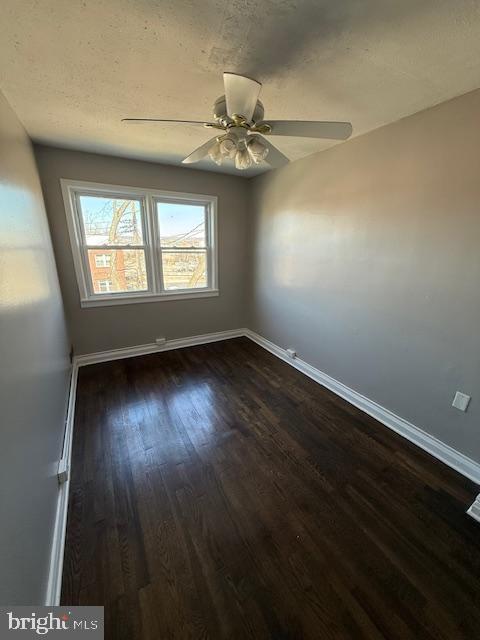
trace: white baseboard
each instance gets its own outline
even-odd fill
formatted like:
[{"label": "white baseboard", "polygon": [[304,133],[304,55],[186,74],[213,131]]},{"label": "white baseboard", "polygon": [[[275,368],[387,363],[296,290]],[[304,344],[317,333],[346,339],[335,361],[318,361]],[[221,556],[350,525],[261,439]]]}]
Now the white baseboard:
[{"label": "white baseboard", "polygon": [[184,338],[169,340],[163,345],[159,346],[154,343],[76,356],[75,363],[78,367],[96,363],[148,354],[245,336],[258,344],[320,384],[327,388],[388,427],[401,435],[474,482],[480,484],[480,464],[382,406],[359,393],[299,358],[292,359],[284,349],[249,329],[241,328],[237,329],[205,334]]},{"label": "white baseboard", "polygon": [[72,367],[64,439],[62,457],[67,469],[67,479],[64,483],[59,485],[55,520],[49,567],[49,571],[45,602],[46,606],[58,606],[60,602],[63,567],[64,552],[66,532],[69,494],[72,449],[76,394],[78,374],[78,366],[74,360]]},{"label": "white baseboard", "polygon": [[198,345],[244,336],[246,331],[245,329],[237,329],[205,334],[183,338],[168,340],[164,344],[160,346],[155,343],[146,344],[123,348],[81,355],[75,356],[75,361],[78,366],[82,366],[104,362],[132,357]]},{"label": "white baseboard", "polygon": [[480,485],[480,464],[461,453],[404,419],[304,361],[298,358],[293,359],[287,354],[286,350],[276,345],[265,338],[246,328],[245,335],[250,339],[339,396],[426,451],[436,458],[476,483]]}]

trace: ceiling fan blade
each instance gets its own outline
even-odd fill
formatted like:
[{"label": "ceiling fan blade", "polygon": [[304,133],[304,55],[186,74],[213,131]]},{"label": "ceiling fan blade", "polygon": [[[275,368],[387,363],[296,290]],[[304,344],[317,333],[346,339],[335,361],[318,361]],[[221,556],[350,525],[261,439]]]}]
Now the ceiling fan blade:
[{"label": "ceiling fan blade", "polygon": [[210,125],[215,124],[202,121],[193,121],[175,120],[167,119],[145,118],[125,118],[120,121],[127,124],[134,124],[157,123],[170,123],[187,124]]},{"label": "ceiling fan blade", "polygon": [[194,163],[199,161],[207,155],[209,150],[216,141],[216,136],[199,147],[183,160],[182,159],[182,163],[187,164]]},{"label": "ceiling fan blade", "polygon": [[261,89],[262,84],[254,80],[234,73],[225,72],[223,75],[227,110],[227,115],[231,117],[235,115],[243,116],[247,122],[251,121]]},{"label": "ceiling fan blade", "polygon": [[262,142],[269,150],[267,155],[264,160],[274,168],[279,168],[289,163],[290,161],[288,157],[286,156],[268,140],[262,136],[258,136],[262,141]]},{"label": "ceiling fan blade", "polygon": [[[333,122],[311,121],[268,120],[265,123],[271,126],[271,131],[270,135],[289,136],[329,139],[336,140],[345,140],[351,136],[352,132],[352,125],[348,122]],[[263,123],[257,123],[258,127]]]}]

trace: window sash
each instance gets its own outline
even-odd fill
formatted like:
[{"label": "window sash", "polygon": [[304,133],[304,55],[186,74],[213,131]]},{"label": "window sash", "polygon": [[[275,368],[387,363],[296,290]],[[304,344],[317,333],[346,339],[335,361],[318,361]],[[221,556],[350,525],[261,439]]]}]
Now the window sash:
[{"label": "window sash", "polygon": [[[192,199],[188,201],[180,197],[173,198],[153,197],[152,202],[153,213],[155,221],[156,241],[156,246],[158,254],[158,276],[160,285],[163,292],[167,293],[173,291],[166,288],[163,272],[163,253],[168,252],[178,252],[183,253],[192,252],[196,249],[206,252],[207,285],[204,287],[180,289],[174,291],[180,292],[200,292],[215,288],[215,275],[212,253],[212,249],[214,246],[214,236],[212,202]],[[161,235],[161,225],[159,220],[158,203],[164,203],[188,205],[194,205],[203,207],[204,213],[205,235],[206,245],[201,247],[177,247],[176,245],[162,246]]]},{"label": "window sash", "polygon": [[[93,294],[97,299],[107,293],[114,295],[123,295],[128,293],[137,294],[145,294],[150,292],[150,284],[148,272],[148,263],[147,265],[148,255],[146,250],[146,246],[128,245],[121,247],[114,245],[104,245],[102,249],[104,251],[112,251],[120,253],[127,251],[138,251],[143,252],[145,264],[145,269],[147,277],[147,288],[131,289],[125,289],[120,291],[110,290],[108,292],[102,291],[95,291],[93,275],[92,271],[90,267],[89,253],[99,249],[95,247],[87,246],[85,252],[85,263],[87,264],[89,280]],[[100,269],[111,268],[111,260],[107,266],[100,266],[96,265],[96,267]],[[120,277],[119,272],[115,275],[112,271],[111,275],[115,280],[115,277]]]},{"label": "window sash", "polygon": [[[199,248],[197,249],[190,249],[187,251],[177,251],[170,249],[167,251],[163,250],[161,253],[162,263],[162,272],[165,273],[164,256],[174,255],[193,255],[198,254],[205,257],[206,279],[206,285],[202,286],[197,286],[187,287],[184,289],[169,287],[168,288],[165,276],[163,280],[163,286],[166,291],[203,291],[209,287],[208,260],[208,253],[206,249]],[[174,274],[170,273],[170,277]],[[196,272],[194,271],[191,275]]]},{"label": "window sash", "polygon": [[[208,249],[208,245],[210,244],[209,223],[210,218],[208,205],[204,202],[189,202],[187,203],[183,201],[166,200],[161,198],[154,198],[155,219],[159,235],[159,246],[162,251],[170,249],[176,249],[180,250],[185,249]],[[162,244],[162,235],[161,224],[159,220],[158,204],[177,204],[199,206],[203,208],[204,214],[204,218],[205,236],[206,244],[197,247],[193,246],[189,246],[165,245]]]},{"label": "window sash", "polygon": [[[97,306],[102,300],[113,303],[138,298],[147,301],[151,299],[191,297],[202,297],[206,295],[217,295],[216,198],[211,196],[200,196],[156,191],[147,189],[127,188],[61,180],[67,218],[82,306]],[[108,244],[88,245],[83,220],[80,203],[80,196],[92,196],[124,200],[132,199],[140,203],[140,213],[142,225],[143,244],[114,245]],[[93,288],[92,274],[88,260],[88,253],[92,250],[112,251],[139,250],[144,251],[148,290],[120,292],[96,293]],[[205,223],[205,245],[191,247],[161,246],[161,233],[157,206],[157,202],[200,206],[204,207]],[[165,288],[162,269],[164,252],[171,253],[185,253],[206,252],[207,283],[206,287],[199,287],[173,290]]]},{"label": "window sash", "polygon": [[[142,235],[145,245],[147,240],[146,235],[146,213],[145,198],[142,197],[117,193],[113,191],[109,192],[90,192],[87,190],[77,189],[75,193],[77,220],[80,226],[83,244],[89,248],[110,246],[105,244],[99,245],[88,245],[87,237],[82,212],[80,199],[82,196],[86,196],[102,198],[114,200],[131,200],[139,203],[140,207],[140,212],[142,231]],[[132,245],[113,245],[117,248],[128,247]]]},{"label": "window sash", "polygon": [[103,245],[84,245],[85,250],[92,250],[97,251],[102,250],[106,252],[108,251],[121,250],[133,250],[138,249],[140,250],[148,248],[146,244],[136,244],[118,245],[114,245],[107,244]]},{"label": "window sash", "polygon": [[[151,293],[154,291],[154,277],[151,263],[152,259],[147,249],[149,241],[149,230],[147,224],[147,218],[148,214],[146,204],[146,198],[137,196],[119,193],[113,190],[101,192],[76,189],[74,193],[76,208],[76,220],[79,227],[81,238],[81,245],[80,247],[83,266],[86,276],[87,297],[90,299],[99,299],[105,296],[120,296]],[[108,244],[90,245],[88,244],[80,200],[81,196],[87,196],[123,200],[131,200],[139,203],[140,209],[140,215],[144,244],[126,244],[116,245]],[[126,292],[117,292],[113,291],[99,293],[94,290],[93,280],[88,258],[88,251],[95,250],[136,250],[144,250],[147,278],[147,289],[142,289],[138,291]]]},{"label": "window sash", "polygon": [[197,251],[195,250],[203,251],[208,250],[208,245],[196,246],[185,246],[169,245],[167,246],[162,246],[158,248],[163,252],[168,251],[182,252]]},{"label": "window sash", "polygon": [[208,251],[208,247],[179,247],[171,246],[173,247],[164,248],[160,249],[162,253],[187,253],[204,252]]}]

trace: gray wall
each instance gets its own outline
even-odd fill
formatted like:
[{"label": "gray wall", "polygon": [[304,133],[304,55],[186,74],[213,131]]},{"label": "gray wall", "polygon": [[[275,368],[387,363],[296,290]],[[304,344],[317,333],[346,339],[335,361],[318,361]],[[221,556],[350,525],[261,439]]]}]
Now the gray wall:
[{"label": "gray wall", "polygon": [[[248,326],[280,346],[296,348],[301,358],[480,462],[480,341],[478,336],[480,317],[480,90],[410,117],[250,181],[252,190],[252,309]],[[455,389],[474,396],[466,415],[450,407]]]},{"label": "gray wall", "polygon": [[12,110],[0,93],[0,408],[0,605],[23,604],[43,604],[44,600],[58,489],[56,467],[61,454],[69,375],[68,345],[62,304],[43,201],[33,154],[29,140]]},{"label": "gray wall", "polygon": [[[41,177],[69,326],[76,353],[80,354],[153,342],[158,335],[170,339],[242,327],[245,322],[245,241],[247,225],[247,181],[243,178],[190,169],[106,156],[37,146],[35,151]],[[219,297],[159,302],[81,309],[60,186],[59,178],[214,195],[218,196],[218,223]]]}]

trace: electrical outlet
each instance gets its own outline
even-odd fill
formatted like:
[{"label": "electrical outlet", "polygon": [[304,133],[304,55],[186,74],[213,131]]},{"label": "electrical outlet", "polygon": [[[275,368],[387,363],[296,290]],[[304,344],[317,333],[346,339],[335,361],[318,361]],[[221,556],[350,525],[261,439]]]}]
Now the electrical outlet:
[{"label": "electrical outlet", "polygon": [[59,463],[58,467],[57,476],[58,482],[60,485],[66,483],[69,478],[69,467],[67,462],[66,459],[62,458]]},{"label": "electrical outlet", "polygon": [[165,345],[166,341],[166,338],[164,337],[159,337],[155,339],[156,344],[159,346]]},{"label": "electrical outlet", "polygon": [[454,407],[461,411],[465,412],[467,410],[471,397],[461,392],[457,391],[453,400],[452,405]]},{"label": "electrical outlet", "polygon": [[294,349],[288,348],[286,351],[288,356],[293,359],[296,358],[296,351]]}]

